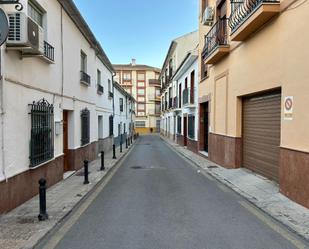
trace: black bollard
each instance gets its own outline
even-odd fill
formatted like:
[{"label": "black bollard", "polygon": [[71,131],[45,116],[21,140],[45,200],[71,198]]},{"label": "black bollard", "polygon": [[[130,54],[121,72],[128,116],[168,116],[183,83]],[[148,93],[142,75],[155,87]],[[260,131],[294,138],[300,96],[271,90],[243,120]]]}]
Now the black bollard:
[{"label": "black bollard", "polygon": [[43,178],[42,177],[39,181],[39,192],[40,210],[40,214],[38,216],[39,221],[44,221],[48,219],[48,215],[46,211],[46,180]]},{"label": "black bollard", "polygon": [[113,145],[113,159],[117,159],[116,156],[116,147],[114,143]]},{"label": "black bollard", "polygon": [[130,147],[130,138],[129,136],[127,140],[128,142],[128,147]]},{"label": "black bollard", "polygon": [[126,137],[126,149],[128,149],[128,139]]},{"label": "black bollard", "polygon": [[89,184],[88,175],[89,174],[88,169],[88,162],[86,159],[84,162],[84,182],[85,186],[87,184]]},{"label": "black bollard", "polygon": [[130,138],[131,142],[129,143],[133,144],[133,140],[132,135]]},{"label": "black bollard", "polygon": [[100,170],[103,171],[105,170],[104,157],[104,151],[101,151],[101,166]]},{"label": "black bollard", "polygon": [[122,149],[123,137],[121,133],[120,140],[120,153],[122,153]]}]

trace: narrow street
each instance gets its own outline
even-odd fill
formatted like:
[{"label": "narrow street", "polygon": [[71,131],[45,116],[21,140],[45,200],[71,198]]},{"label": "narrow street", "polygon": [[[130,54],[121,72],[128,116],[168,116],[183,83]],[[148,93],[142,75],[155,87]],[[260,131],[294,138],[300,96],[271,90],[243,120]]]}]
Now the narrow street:
[{"label": "narrow street", "polygon": [[273,220],[253,207],[242,198],[216,181],[198,172],[198,169],[191,165],[166,145],[158,136],[140,136],[132,151],[124,160],[121,166],[112,178],[84,212],[75,212],[37,248],[78,249],[96,249],[100,248],[115,249],[266,249],[290,249],[301,248],[302,241]]}]

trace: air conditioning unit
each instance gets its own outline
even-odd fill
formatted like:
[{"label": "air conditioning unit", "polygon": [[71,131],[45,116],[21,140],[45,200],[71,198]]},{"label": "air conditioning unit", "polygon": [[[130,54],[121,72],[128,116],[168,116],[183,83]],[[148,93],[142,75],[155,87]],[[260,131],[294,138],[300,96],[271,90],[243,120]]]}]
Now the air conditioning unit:
[{"label": "air conditioning unit", "polygon": [[25,13],[17,12],[13,13],[8,13],[9,25],[9,33],[6,44],[8,48],[20,50],[24,53],[35,54],[44,54],[44,32],[43,28],[36,23],[29,17]]},{"label": "air conditioning unit", "polygon": [[203,24],[208,26],[212,26],[214,18],[214,8],[212,7],[208,7],[210,6],[206,7],[206,8],[203,14]]}]

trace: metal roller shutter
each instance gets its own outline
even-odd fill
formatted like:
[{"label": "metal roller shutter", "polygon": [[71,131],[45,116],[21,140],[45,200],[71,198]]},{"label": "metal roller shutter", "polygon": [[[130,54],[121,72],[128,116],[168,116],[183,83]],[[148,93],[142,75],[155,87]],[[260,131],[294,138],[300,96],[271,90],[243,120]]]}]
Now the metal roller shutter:
[{"label": "metal roller shutter", "polygon": [[279,173],[279,156],[281,112],[281,93],[276,92],[244,99],[243,104],[243,166],[272,180],[278,181]]}]

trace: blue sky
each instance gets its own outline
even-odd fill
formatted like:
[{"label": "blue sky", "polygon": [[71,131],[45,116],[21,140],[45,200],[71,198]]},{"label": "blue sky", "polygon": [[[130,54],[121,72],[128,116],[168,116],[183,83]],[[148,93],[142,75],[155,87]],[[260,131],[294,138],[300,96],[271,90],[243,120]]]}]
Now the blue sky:
[{"label": "blue sky", "polygon": [[175,38],[198,28],[198,0],[158,0],[154,1],[144,0],[73,0],[76,4],[91,28],[93,32],[102,45],[105,51],[112,63],[129,63],[131,58],[135,58],[139,64],[145,64],[158,67],[161,67],[171,41]]}]

